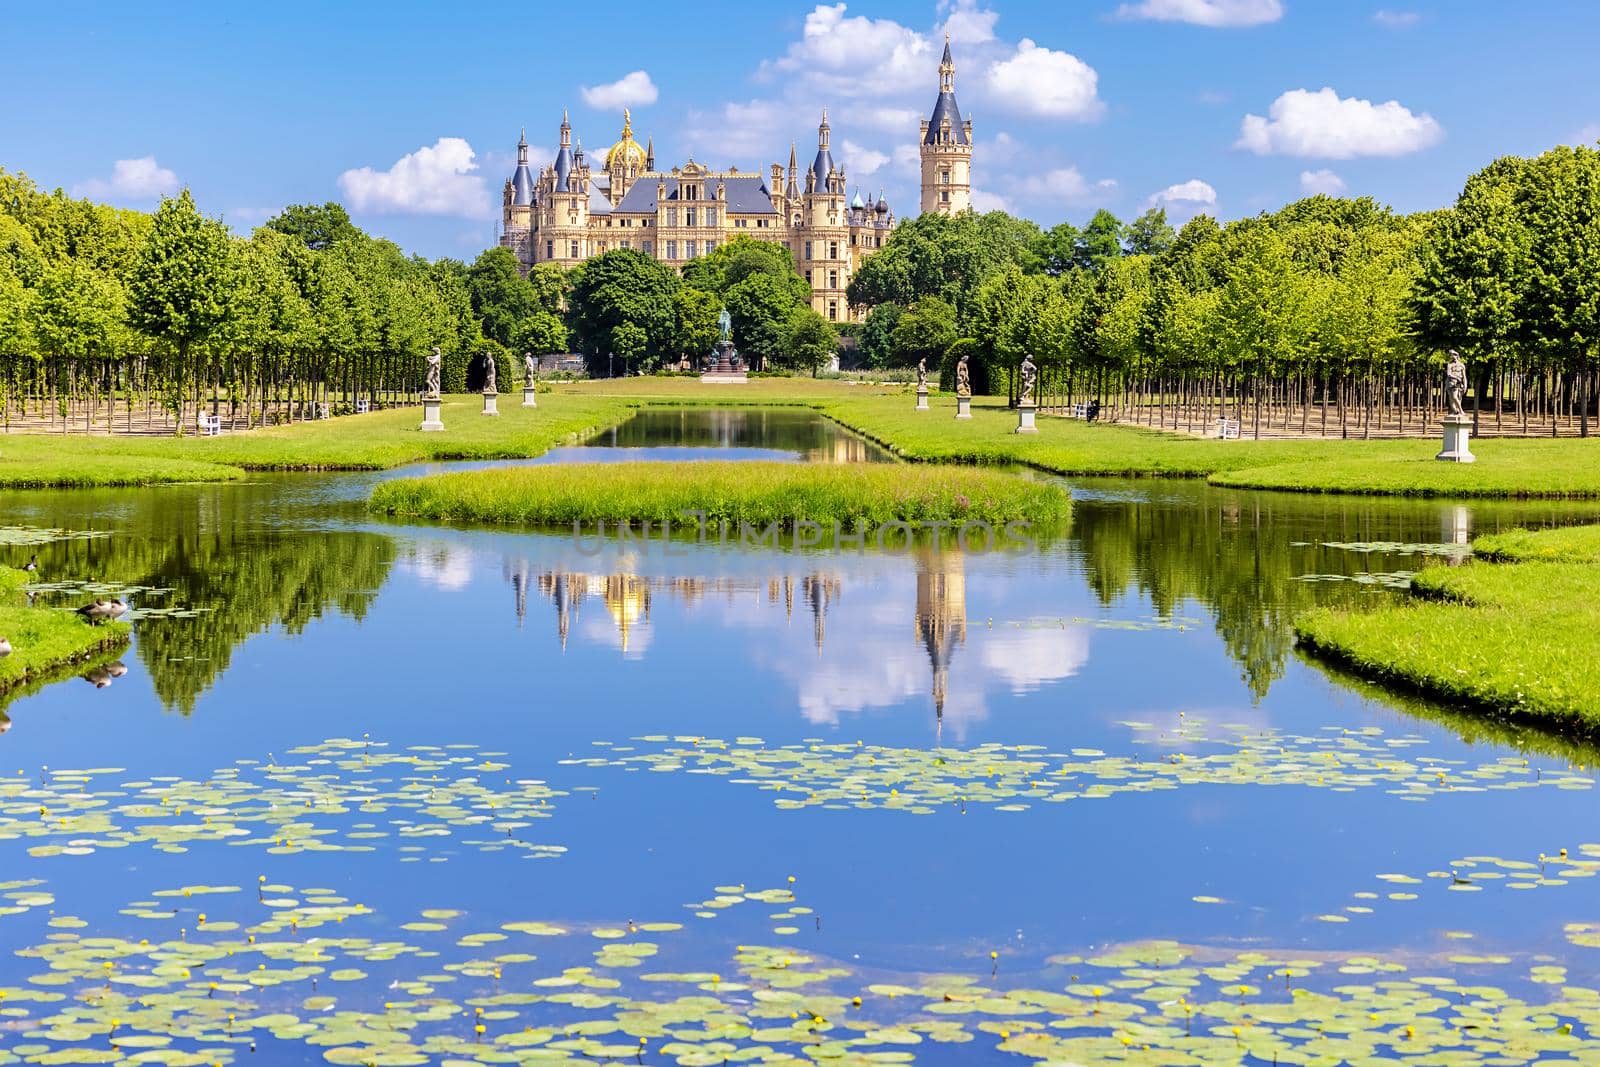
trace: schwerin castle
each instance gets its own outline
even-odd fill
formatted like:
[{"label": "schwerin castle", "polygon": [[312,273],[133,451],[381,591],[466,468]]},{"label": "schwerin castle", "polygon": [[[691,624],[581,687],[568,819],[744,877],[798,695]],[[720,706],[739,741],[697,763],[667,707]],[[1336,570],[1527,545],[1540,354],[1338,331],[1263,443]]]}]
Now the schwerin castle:
[{"label": "schwerin castle", "polygon": [[[634,248],[676,268],[741,234],[787,246],[812,290],[812,307],[833,321],[851,318],[845,288],[865,257],[883,245],[896,225],[895,214],[882,197],[863,199],[859,191],[847,202],[846,174],[830,154],[830,127],[824,110],[816,155],[809,168],[801,173],[793,145],[787,169],[772,163],[769,176],[736,168],[717,172],[692,160],[667,172],[656,169],[652,137],[642,148],[634,137],[627,111],[620,139],[608,149],[598,172],[591,167],[580,142],[574,148],[571,124],[564,113],[555,161],[533,175],[525,134],[518,144],[518,167],[504,185],[501,245],[514,251],[524,270],[548,261],[568,268],[611,249]],[[930,119],[920,122],[921,211],[953,214],[970,208],[971,200],[972,123],[962,118],[954,93],[955,68],[947,39],[939,71],[940,90]]]}]

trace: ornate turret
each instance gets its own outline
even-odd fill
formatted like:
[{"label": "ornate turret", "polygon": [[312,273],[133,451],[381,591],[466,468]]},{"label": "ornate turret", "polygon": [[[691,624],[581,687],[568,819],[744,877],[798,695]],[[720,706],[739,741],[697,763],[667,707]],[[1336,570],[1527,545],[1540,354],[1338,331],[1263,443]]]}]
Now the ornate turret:
[{"label": "ornate turret", "polygon": [[534,178],[529,165],[529,148],[524,127],[521,133],[517,147],[517,165],[511,180],[513,191],[512,202],[513,206],[527,206],[532,204],[534,192]]},{"label": "ornate turret", "polygon": [[785,190],[785,196],[792,202],[799,198],[800,192],[797,181],[798,174],[797,157],[797,145],[791,142],[791,152],[787,174],[787,184]]},{"label": "ornate turret", "polygon": [[930,119],[921,122],[921,211],[954,214],[971,208],[971,190],[972,125],[970,119],[963,119],[955,95],[955,67],[947,35],[939,70],[940,90]]},{"label": "ornate turret", "polygon": [[653,137],[649,137],[647,141],[645,168],[647,172],[654,172],[656,168],[653,146]]},{"label": "ornate turret", "polygon": [[568,180],[574,165],[572,153],[572,129],[566,108],[564,108],[562,122],[560,128],[560,144],[553,166],[555,177],[554,191],[565,192],[569,189]]},{"label": "ornate turret", "polygon": [[813,188],[818,192],[832,191],[830,182],[835,170],[830,148],[830,140],[831,132],[826,109],[824,109],[819,127],[819,148],[811,169],[811,180],[808,184],[808,192]]}]

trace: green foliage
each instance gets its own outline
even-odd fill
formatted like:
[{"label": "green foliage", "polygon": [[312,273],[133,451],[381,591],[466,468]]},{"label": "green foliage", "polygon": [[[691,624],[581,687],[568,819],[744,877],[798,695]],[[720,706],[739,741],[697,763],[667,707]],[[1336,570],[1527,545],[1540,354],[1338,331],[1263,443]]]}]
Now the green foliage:
[{"label": "green foliage", "polygon": [[814,375],[829,364],[839,351],[839,334],[830,322],[809,306],[801,306],[793,312],[785,330],[783,360],[788,367]]},{"label": "green foliage", "polygon": [[677,359],[688,359],[696,364],[710,354],[720,337],[719,317],[722,307],[721,301],[712,293],[686,283],[673,296],[674,325],[672,351]]},{"label": "green foliage", "polygon": [[708,521],[791,527],[800,521],[847,526],[928,519],[1001,523],[1014,519],[1053,524],[1067,519],[1071,498],[1059,487],[1006,474],[959,468],[874,465],[694,462],[690,463],[604,463],[447,474],[385,482],[372,491],[371,508],[382,513],[459,521],[526,525],[640,521],[681,523],[684,511],[703,511]]},{"label": "green foliage", "polygon": [[511,339],[511,348],[518,353],[527,352],[537,355],[567,352],[567,328],[561,318],[540,308],[518,323]]},{"label": "green foliage", "polygon": [[657,354],[671,350],[676,323],[672,298],[681,281],[672,269],[639,250],[619,249],[603,253],[575,269],[569,301],[568,324],[572,341],[587,358],[591,375],[607,374],[611,367],[610,356],[636,360],[648,353]]},{"label": "green foliage", "polygon": [[723,294],[723,302],[729,313],[735,347],[748,360],[756,361],[757,366],[766,359],[782,360],[785,352],[787,326],[797,309],[802,306],[795,289],[786,279],[768,272],[753,272],[729,286]]},{"label": "green foliage", "polygon": [[265,223],[263,227],[297,239],[307,248],[313,251],[324,251],[341,242],[362,240],[366,236],[351,220],[345,208],[339,203],[331,201],[320,205],[290,205]]},{"label": "green foliage", "polygon": [[898,317],[891,336],[893,356],[892,366],[915,366],[919,360],[926,359],[931,372],[936,373],[946,350],[958,337],[955,309],[940,297],[923,297],[915,302]]},{"label": "green foliage", "polygon": [[859,333],[858,343],[865,366],[872,369],[880,369],[890,366],[893,359],[893,331],[902,313],[900,306],[892,303],[884,303],[876,306],[866,316]]},{"label": "green foliage", "polygon": [[75,614],[22,605],[22,596],[14,591],[21,586],[22,572],[0,567],[0,635],[8,639],[13,647],[12,655],[0,659],[0,693],[98,655],[108,656],[127,645],[131,628],[128,624],[117,622],[92,627]]},{"label": "green foliage", "polygon": [[1168,223],[1165,208],[1150,208],[1129,224],[1126,230],[1127,253],[1131,255],[1157,256],[1168,252],[1176,241],[1176,233]]},{"label": "green foliage", "polygon": [[140,253],[129,289],[128,317],[133,327],[158,340],[164,341],[186,354],[188,349],[209,339],[230,314],[232,299],[233,265],[228,235],[221,225],[200,215],[187,189],[176,198],[164,198],[156,213],[152,230]]},{"label": "green foliage", "polygon": [[964,318],[970,300],[989,277],[1006,266],[1022,263],[1039,235],[1037,225],[996,211],[981,215],[969,212],[958,215],[926,214],[900,224],[884,247],[866,259],[852,278],[847,292],[850,305],[871,307],[890,302],[905,308],[923,296],[937,296],[953,306]]}]

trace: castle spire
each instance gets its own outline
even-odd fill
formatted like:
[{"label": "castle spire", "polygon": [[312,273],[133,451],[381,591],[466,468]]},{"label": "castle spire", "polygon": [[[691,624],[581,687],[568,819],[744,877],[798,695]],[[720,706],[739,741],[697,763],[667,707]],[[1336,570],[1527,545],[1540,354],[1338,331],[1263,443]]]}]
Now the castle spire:
[{"label": "castle spire", "polygon": [[655,158],[653,148],[653,136],[647,138],[646,159],[646,172],[652,172],[655,170]]},{"label": "castle spire", "polygon": [[560,128],[560,143],[561,147],[571,148],[571,126],[567,110],[564,106],[562,122]]},{"label": "castle spire", "polygon": [[955,66],[950,47],[950,35],[946,31],[944,51],[939,69],[941,88],[941,92],[954,92],[954,86]]}]

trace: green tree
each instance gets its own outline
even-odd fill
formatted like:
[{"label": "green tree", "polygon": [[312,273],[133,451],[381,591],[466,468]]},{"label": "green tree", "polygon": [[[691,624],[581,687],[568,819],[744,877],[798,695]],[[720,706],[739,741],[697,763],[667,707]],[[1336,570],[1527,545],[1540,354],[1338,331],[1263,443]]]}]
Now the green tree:
[{"label": "green tree", "polygon": [[889,367],[893,358],[893,331],[903,312],[898,304],[884,303],[876,306],[867,314],[860,330],[858,343],[865,366],[874,370]]},{"label": "green tree", "polygon": [[[592,374],[603,375],[613,371],[612,355],[627,359],[635,366],[641,353],[670,351],[676,322],[672,297],[681,283],[675,271],[639,250],[620,249],[602,253],[576,269],[569,299],[568,324],[571,337],[585,356]],[[642,335],[634,355],[625,357],[616,348],[617,330],[625,325],[635,328],[622,335],[631,346]]]},{"label": "green tree", "polygon": [[786,331],[795,311],[803,305],[792,287],[784,280],[772,274],[763,272],[750,274],[726,290],[722,298],[729,313],[734,341],[738,351],[760,369],[768,359],[782,361],[786,348]]},{"label": "green tree", "polygon": [[713,347],[720,337],[719,318],[722,306],[717,296],[686,283],[673,294],[674,324],[672,351],[679,360],[687,360],[696,365],[713,351]]},{"label": "green tree", "polygon": [[530,352],[536,355],[566,352],[568,336],[566,327],[560,318],[540,308],[519,323],[513,333],[512,347],[516,353]]},{"label": "green tree", "polygon": [[473,309],[479,318],[483,335],[503,345],[511,344],[519,323],[543,309],[534,287],[521,273],[515,254],[508,248],[496,247],[483,251],[467,272],[467,281]]},{"label": "green tree", "polygon": [[1165,208],[1150,208],[1127,226],[1127,254],[1155,256],[1163,254],[1172,247],[1176,239],[1176,233],[1168,223]]},{"label": "green tree", "polygon": [[1059,276],[1074,268],[1077,256],[1077,248],[1082,235],[1076,227],[1069,223],[1063,222],[1039,235],[1029,246],[1029,259],[1023,266],[1030,272]]},{"label": "green tree", "polygon": [[1108,262],[1120,257],[1124,252],[1125,227],[1110,210],[1100,209],[1082,231],[1074,250],[1073,265],[1081,270],[1097,271]]},{"label": "green tree", "polygon": [[795,310],[785,330],[784,345],[784,362],[795,370],[808,371],[814,375],[827,366],[838,353],[839,333],[826,318],[809,306],[801,306]]},{"label": "green tree", "polygon": [[289,205],[263,225],[267,228],[297,238],[308,248],[314,251],[324,251],[341,242],[362,238],[366,235],[353,224],[345,208],[339,203],[331,201],[320,205]]},{"label": "green tree", "polygon": [[914,366],[921,358],[928,361],[930,371],[937,373],[940,362],[946,350],[958,337],[954,308],[940,297],[924,297],[915,302],[900,315],[893,329],[892,339],[894,362],[901,366]]},{"label": "green tree", "polygon": [[188,378],[195,377],[197,408],[199,377],[193,374],[190,356],[210,339],[230,315],[233,293],[233,257],[229,237],[221,224],[201,216],[187,188],[176,198],[164,198],[155,214],[153,226],[138,258],[128,291],[128,320],[135,329],[170,346],[175,357],[176,433],[184,432],[183,406]]}]

